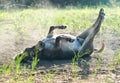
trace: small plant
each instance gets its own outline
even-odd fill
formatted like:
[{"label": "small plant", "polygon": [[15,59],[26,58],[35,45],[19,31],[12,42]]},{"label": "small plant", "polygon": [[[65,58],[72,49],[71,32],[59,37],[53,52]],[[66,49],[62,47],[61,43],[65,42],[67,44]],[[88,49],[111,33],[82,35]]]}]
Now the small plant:
[{"label": "small plant", "polygon": [[120,65],[120,50],[115,57],[114,61],[116,65],[117,64]]},{"label": "small plant", "polygon": [[33,58],[32,65],[32,70],[33,72],[36,66],[40,60],[38,59],[37,55],[39,51],[38,49],[35,49],[35,57]]},{"label": "small plant", "polygon": [[21,66],[21,63],[24,58],[24,57],[28,56],[28,53],[27,52],[23,52],[25,53],[21,54],[21,56],[17,57],[15,62],[16,66],[16,73],[19,73],[19,70]]},{"label": "small plant", "polygon": [[[72,59],[72,67],[74,79],[76,80],[78,75],[78,72],[82,70],[81,69],[78,65],[79,60],[82,68],[86,65],[84,64],[87,64],[86,60],[82,58],[84,55],[89,54],[90,51],[89,50],[85,50],[87,51],[83,54],[80,53],[80,50],[78,53],[74,53],[75,55]],[[82,71],[84,71],[83,69]]]},{"label": "small plant", "polygon": [[56,75],[50,72],[49,72],[44,76],[43,81],[46,83],[52,83],[50,82],[54,81],[55,76]]},{"label": "small plant", "polygon": [[78,68],[78,61],[76,61],[76,58],[78,60],[78,56],[77,58],[76,54],[72,60],[72,70],[74,79],[76,80],[78,73],[77,74]]},{"label": "small plant", "polygon": [[6,72],[8,66],[5,64],[1,66],[0,69],[0,74],[3,74],[5,71],[7,74],[7,70]]},{"label": "small plant", "polygon": [[35,68],[39,61],[38,57],[37,56],[35,57],[34,58],[31,65],[32,65],[32,70],[33,72]]},{"label": "small plant", "polygon": [[98,58],[97,57],[98,61],[94,74],[95,77],[99,71],[100,67],[101,69],[102,57],[102,53],[103,52],[99,53]]}]

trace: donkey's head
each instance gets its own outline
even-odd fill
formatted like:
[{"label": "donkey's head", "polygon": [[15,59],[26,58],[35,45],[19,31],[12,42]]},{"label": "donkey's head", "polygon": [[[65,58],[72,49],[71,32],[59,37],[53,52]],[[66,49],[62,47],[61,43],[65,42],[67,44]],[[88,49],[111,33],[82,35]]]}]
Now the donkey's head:
[{"label": "donkey's head", "polygon": [[19,54],[15,59],[17,61],[21,62],[25,62],[29,60],[31,61],[33,58],[33,57],[37,56],[37,53],[41,51],[45,45],[44,44],[42,41],[39,41],[38,44],[30,48],[26,48],[23,53]]}]

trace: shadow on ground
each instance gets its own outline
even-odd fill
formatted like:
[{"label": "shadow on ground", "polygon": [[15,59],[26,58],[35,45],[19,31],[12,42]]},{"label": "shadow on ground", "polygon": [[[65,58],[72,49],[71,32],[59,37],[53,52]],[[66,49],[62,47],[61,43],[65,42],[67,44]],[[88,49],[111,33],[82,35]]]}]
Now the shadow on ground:
[{"label": "shadow on ground", "polygon": [[[105,47],[104,51],[100,54],[94,53],[91,55],[91,59],[90,56],[87,61],[83,60],[83,59],[78,61],[78,67],[74,66],[72,60],[68,60],[54,61],[40,61],[38,65],[37,64],[37,68],[38,72],[40,69],[40,73],[45,74],[47,74],[49,72],[57,73],[57,75],[64,75],[62,74],[68,75],[72,77],[74,77],[73,75],[77,73],[77,77],[81,79],[89,79],[91,74],[97,73],[102,75],[98,75],[97,74],[98,78],[94,78],[97,79],[104,79],[103,75],[107,76],[105,75],[112,69],[109,69],[109,64],[113,59],[115,56],[115,55],[120,48],[120,35],[116,33],[115,29],[111,28],[104,30],[102,35],[98,34],[95,39],[94,46],[95,44],[95,48],[100,48],[101,46],[101,40],[104,40],[105,42]],[[14,57],[17,54],[21,54],[19,53],[27,47],[30,47],[34,45],[39,41],[38,37],[41,38],[42,38],[37,30],[33,32],[35,32],[37,34],[37,38],[35,35],[35,39],[33,36],[25,36],[19,35],[16,40],[16,38],[15,33],[8,29],[6,29],[1,31],[0,36],[1,41],[0,42],[0,46],[3,48],[0,48],[0,65],[1,65],[7,62],[8,64],[11,60],[13,56]],[[116,72],[110,72],[113,74],[109,76],[113,78],[114,79],[116,79]],[[99,56],[97,55],[101,55],[101,61],[99,66],[98,58]],[[44,36],[43,34],[42,36]],[[99,72],[96,72],[97,71]],[[100,77],[101,76],[101,78]]]}]

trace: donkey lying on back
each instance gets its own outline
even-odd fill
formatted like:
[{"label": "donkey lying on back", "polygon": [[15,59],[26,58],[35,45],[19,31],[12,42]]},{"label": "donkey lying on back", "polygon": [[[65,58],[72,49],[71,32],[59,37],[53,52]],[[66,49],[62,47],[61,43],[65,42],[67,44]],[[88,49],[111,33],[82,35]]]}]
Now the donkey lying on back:
[{"label": "donkey lying on back", "polygon": [[[64,29],[67,27],[65,26],[51,26],[48,33],[47,37],[41,41],[38,42],[38,44],[30,48],[26,48],[24,52],[16,57],[16,59],[22,56],[23,57],[22,62],[26,62],[27,60],[34,59],[32,58],[36,56],[41,60],[56,60],[67,59],[71,59],[76,55],[74,54],[79,53],[78,57],[79,56],[83,56],[90,55],[94,50],[93,46],[93,42],[95,35],[99,32],[101,25],[102,22],[104,18],[105,14],[104,15],[104,10],[101,8],[97,19],[95,23],[81,34],[77,36],[67,35],[68,34],[53,35],[53,31],[56,29]],[[27,53],[27,56],[23,54],[26,53]],[[102,50],[104,46],[103,44],[102,48]]]}]

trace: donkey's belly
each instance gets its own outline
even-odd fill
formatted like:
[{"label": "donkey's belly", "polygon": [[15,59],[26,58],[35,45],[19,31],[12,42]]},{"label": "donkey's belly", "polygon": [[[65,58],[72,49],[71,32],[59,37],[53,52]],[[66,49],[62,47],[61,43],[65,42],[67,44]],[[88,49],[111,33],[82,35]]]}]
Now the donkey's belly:
[{"label": "donkey's belly", "polygon": [[74,42],[62,42],[60,48],[61,46],[62,51],[65,52],[70,52],[73,51],[71,52],[76,51],[80,50],[81,46],[82,46],[78,40],[76,39],[75,38]]},{"label": "donkey's belly", "polygon": [[[42,60],[46,59],[45,60],[47,59],[48,60],[60,60],[64,59],[62,60],[72,59],[74,57],[74,53],[76,52],[70,51],[63,51],[60,49],[55,50],[50,51],[49,49],[49,51],[47,50],[46,49],[42,55],[40,55],[40,59]],[[46,53],[46,51],[47,51],[47,52]]]},{"label": "donkey's belly", "polygon": [[56,49],[50,49],[48,48],[43,50],[43,53],[41,57],[39,58],[44,59],[48,59],[48,60],[52,59],[56,60],[54,59],[58,60],[65,59],[72,59],[74,56],[76,52],[78,52],[79,49],[80,51],[81,45],[75,38],[75,41],[70,43],[71,42],[66,42],[62,41],[60,45],[60,48]]}]

